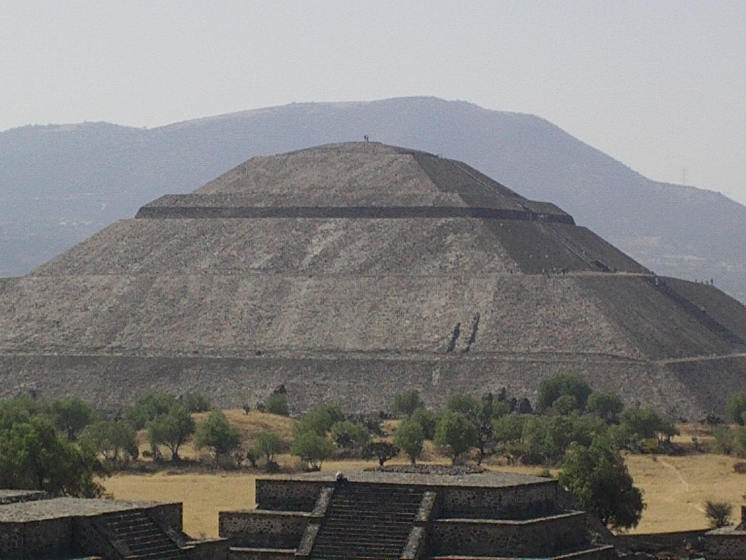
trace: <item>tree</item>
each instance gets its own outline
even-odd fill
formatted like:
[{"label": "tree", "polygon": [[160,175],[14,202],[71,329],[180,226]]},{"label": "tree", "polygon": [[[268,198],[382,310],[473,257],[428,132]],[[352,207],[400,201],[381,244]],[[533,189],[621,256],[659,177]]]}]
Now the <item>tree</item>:
[{"label": "tree", "polygon": [[424,404],[417,390],[412,389],[401,393],[399,393],[394,396],[392,406],[393,413],[399,416],[410,417],[418,408],[424,408]]},{"label": "tree", "polygon": [[709,447],[716,453],[727,455],[730,455],[736,448],[737,443],[734,435],[734,431],[727,426],[718,425],[712,430],[713,440]]},{"label": "tree", "polygon": [[148,439],[152,447],[162,444],[166,446],[171,452],[171,461],[175,462],[179,461],[178,452],[180,446],[188,440],[195,432],[196,427],[195,422],[190,413],[184,405],[178,403],[171,406],[167,414],[158,416],[147,423]]},{"label": "tree", "polygon": [[66,434],[68,441],[72,442],[76,441],[81,431],[96,418],[93,408],[87,403],[78,397],[73,396],[69,396],[53,401],[49,406],[50,412],[54,419],[55,425],[58,429]]},{"label": "tree", "polygon": [[432,440],[435,436],[435,430],[438,419],[438,415],[434,411],[421,407],[412,413],[410,417],[413,421],[419,422],[423,429],[424,438],[427,440]]},{"label": "tree", "polygon": [[332,427],[330,431],[332,440],[339,448],[344,449],[351,450],[355,449],[359,451],[369,442],[370,436],[366,428],[360,424],[354,423],[346,421],[336,422]]},{"label": "tree", "polygon": [[619,395],[613,392],[594,392],[588,397],[587,407],[588,411],[595,414],[604,421],[610,424],[615,424],[619,422],[619,416],[624,409],[624,405]]},{"label": "tree", "polygon": [[385,462],[395,457],[400,453],[400,449],[391,443],[379,441],[370,443],[366,446],[363,452],[363,458],[367,460],[375,457],[378,461],[380,467],[384,466]]},{"label": "tree", "polygon": [[410,459],[412,465],[416,464],[416,460],[422,452],[424,440],[424,431],[421,425],[417,422],[411,419],[402,420],[394,435],[394,444],[403,451]]},{"label": "tree", "polygon": [[462,414],[458,412],[447,412],[441,417],[436,428],[435,444],[439,447],[446,449],[451,457],[454,464],[458,457],[473,447],[477,445],[479,437],[479,433],[474,423]]},{"label": "tree", "polygon": [[136,457],[138,453],[137,434],[128,424],[122,421],[114,421],[100,420],[88,426],[84,429],[80,437],[80,447],[88,449],[96,455],[101,455],[106,462],[115,467],[127,461],[129,457]]},{"label": "tree", "polygon": [[158,416],[167,414],[173,405],[177,403],[176,398],[172,395],[161,392],[151,392],[145,394],[140,397],[130,406],[125,408],[123,416],[125,420],[136,430],[143,429],[148,422],[155,419]]},{"label": "tree", "polygon": [[344,415],[337,405],[322,405],[318,406],[302,416],[299,421],[294,427],[294,432],[297,434],[310,431],[320,436],[326,436],[334,424],[344,420]]},{"label": "tree", "polygon": [[220,409],[212,411],[204,421],[196,428],[195,437],[195,448],[200,449],[206,447],[211,449],[214,455],[216,464],[220,456],[228,453],[238,447],[240,440],[240,433],[237,428],[229,423],[224,413]]},{"label": "tree", "polygon": [[651,407],[635,407],[626,409],[621,413],[620,422],[621,427],[634,437],[638,438],[647,439],[659,438],[659,436],[663,436],[670,440],[670,438],[679,433],[677,427],[670,419],[656,411]]},{"label": "tree", "polygon": [[254,449],[258,455],[265,458],[267,471],[277,471],[277,464],[275,460],[275,456],[283,451],[285,444],[277,433],[270,431],[265,431],[258,434]]},{"label": "tree", "polygon": [[17,423],[7,430],[0,432],[0,487],[10,489],[24,489],[43,490],[55,496],[98,497],[103,494],[103,487],[96,482],[95,478],[107,475],[103,466],[93,453],[84,447],[78,448],[59,435],[49,418],[37,417],[27,422]]},{"label": "tree", "polygon": [[746,393],[736,393],[729,397],[726,403],[726,412],[733,422],[741,426],[744,426],[744,419],[743,415],[746,410]]},{"label": "tree", "polygon": [[10,429],[14,424],[19,423],[28,422],[33,418],[42,413],[42,407],[40,403],[32,398],[28,395],[24,395],[3,401],[0,401],[0,429]]},{"label": "tree", "polygon": [[719,528],[727,526],[731,524],[730,519],[732,513],[733,507],[732,505],[726,502],[715,502],[708,499],[705,503],[705,515],[709,523],[712,528]]},{"label": "tree", "polygon": [[286,393],[274,393],[268,397],[265,403],[266,412],[277,415],[284,416],[289,416],[289,408]]},{"label": "tree", "polygon": [[331,457],[334,449],[333,444],[329,439],[312,431],[307,431],[296,434],[291,445],[291,454],[300,458],[305,464],[305,470],[316,471],[320,470],[322,462]]},{"label": "tree", "polygon": [[615,529],[623,529],[636,527],[640,520],[645,507],[640,490],[634,486],[634,482],[619,452],[606,437],[598,436],[588,448],[575,443],[571,445],[564,462],[564,467],[558,480],[578,501],[585,510],[596,515],[608,527]]},{"label": "tree", "polygon": [[542,411],[551,407],[557,399],[564,395],[569,395],[575,398],[579,412],[584,410],[588,399],[592,392],[592,389],[584,379],[577,375],[563,374],[558,374],[553,377],[542,380],[539,385],[539,392],[537,402],[537,410]]}]

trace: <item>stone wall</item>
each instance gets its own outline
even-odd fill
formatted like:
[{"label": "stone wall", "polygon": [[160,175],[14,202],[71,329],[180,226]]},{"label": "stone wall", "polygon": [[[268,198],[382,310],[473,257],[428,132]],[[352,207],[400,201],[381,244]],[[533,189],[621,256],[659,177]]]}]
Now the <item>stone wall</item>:
[{"label": "stone wall", "polygon": [[741,560],[746,559],[746,531],[733,530],[731,526],[726,528],[710,531],[704,536],[706,558],[718,559]]},{"label": "stone wall", "polygon": [[454,555],[465,556],[502,556],[547,557],[553,556],[557,551],[570,550],[584,546],[587,542],[587,532],[582,511],[526,521],[492,520],[443,519],[435,521],[430,538],[430,553],[442,556]]},{"label": "stone wall", "polygon": [[311,512],[314,508],[321,488],[331,483],[323,481],[309,481],[274,479],[263,479],[256,479],[256,499],[257,509],[268,510],[302,512]]},{"label": "stone wall", "polygon": [[440,487],[436,489],[440,502],[440,518],[477,518],[484,517],[492,519],[527,519],[557,512],[557,482],[549,480],[545,483],[537,483],[525,485],[496,488]]},{"label": "stone wall", "polygon": [[230,540],[232,546],[249,546],[263,548],[295,548],[300,541],[308,521],[308,514],[300,512],[284,511],[244,510],[244,511],[219,512],[219,535]]},{"label": "stone wall", "polygon": [[65,517],[40,521],[20,523],[9,522],[0,524],[0,558],[6,558],[50,555],[59,556],[72,551],[73,545],[73,518]]}]

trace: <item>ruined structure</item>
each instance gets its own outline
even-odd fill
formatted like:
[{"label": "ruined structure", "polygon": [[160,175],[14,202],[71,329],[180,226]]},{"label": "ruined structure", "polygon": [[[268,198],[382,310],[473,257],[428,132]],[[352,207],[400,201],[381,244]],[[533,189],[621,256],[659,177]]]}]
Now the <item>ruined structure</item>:
[{"label": "ruined structure", "polygon": [[94,557],[104,560],[140,559],[145,560],[220,560],[226,559],[228,543],[224,538],[193,540],[182,532],[182,507],[180,503],[133,502],[109,500],[68,498],[49,498],[44,492],[0,490],[0,559],[56,559]]},{"label": "ruined structure", "polygon": [[0,280],[0,397],[30,390],[49,396],[73,393],[103,406],[119,406],[151,388],[178,392],[195,389],[211,394],[219,405],[236,407],[263,397],[284,382],[292,409],[301,410],[323,401],[335,401],[352,410],[387,408],[394,393],[416,387],[431,404],[458,390],[479,394],[506,387],[511,395],[534,397],[539,380],[560,372],[579,372],[596,389],[618,391],[628,403],[641,402],[690,418],[712,411],[722,415],[728,392],[746,389],[746,308],[712,286],[659,277],[573,221],[572,217],[552,204],[528,200],[462,163],[419,152],[372,143],[352,143],[319,147],[278,156],[254,158],[188,195],[165,196],[143,207],[134,219],[120,221],[26,276]]},{"label": "ruined structure", "polygon": [[555,480],[505,473],[428,474],[357,471],[349,475],[349,481],[341,485],[331,481],[329,473],[315,473],[256,480],[257,509],[219,513],[220,536],[228,539],[230,558],[234,560],[260,560],[394,558],[413,560],[445,558],[572,558],[594,560],[613,557],[611,545],[592,541],[585,514],[574,509],[570,498]]}]

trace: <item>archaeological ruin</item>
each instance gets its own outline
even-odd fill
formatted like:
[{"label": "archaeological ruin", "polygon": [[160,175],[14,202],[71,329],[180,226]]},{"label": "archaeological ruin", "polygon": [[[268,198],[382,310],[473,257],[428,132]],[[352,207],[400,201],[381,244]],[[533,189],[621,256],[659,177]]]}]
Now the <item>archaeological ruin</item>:
[{"label": "archaeological ruin", "polygon": [[539,380],[561,372],[584,375],[594,389],[619,391],[627,403],[650,404],[679,417],[695,418],[712,411],[722,416],[728,392],[746,390],[746,308],[712,285],[660,277],[604,241],[551,203],[530,201],[465,164],[431,154],[369,142],[322,146],[282,155],[253,158],[188,195],[167,195],[142,207],[134,218],[118,222],[23,277],[0,279],[0,398],[31,391],[42,396],[76,394],[102,407],[119,408],[147,390],[204,391],[220,406],[235,407],[264,398],[277,386],[284,383],[294,412],[322,402],[338,402],[351,411],[387,408],[394,393],[415,387],[431,405],[458,391],[480,394],[506,387],[510,394],[534,398]]},{"label": "archaeological ruin", "polygon": [[73,560],[91,556],[102,560],[312,560],[396,559],[415,560],[457,558],[471,559],[510,558],[601,560],[614,557],[613,537],[598,521],[586,516],[554,479],[485,471],[477,469],[422,466],[412,472],[388,472],[374,469],[350,472],[341,483],[330,473],[312,473],[256,479],[256,508],[219,512],[219,538],[190,539],[181,529],[181,504],[68,498],[50,499],[42,492],[0,491],[0,554],[1,558]]}]

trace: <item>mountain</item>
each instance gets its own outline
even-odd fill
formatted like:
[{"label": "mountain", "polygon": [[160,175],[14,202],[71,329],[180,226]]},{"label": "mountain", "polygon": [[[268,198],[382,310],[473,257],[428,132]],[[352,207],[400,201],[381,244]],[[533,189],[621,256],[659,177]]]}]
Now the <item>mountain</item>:
[{"label": "mountain", "polygon": [[743,302],[746,297],[746,208],[716,192],[652,181],[536,116],[487,110],[465,102],[450,102],[434,98],[400,98],[371,102],[294,104],[184,122],[148,130],[98,123],[21,127],[0,134],[0,276],[21,275],[116,220],[132,216],[140,206],[165,193],[186,193],[252,156],[274,154],[321,144],[369,138],[376,141],[421,150],[464,161],[528,198],[553,202],[573,215],[578,224],[587,226],[649,268],[660,274],[710,281]]},{"label": "mountain", "polygon": [[584,227],[554,204],[527,199],[464,163],[424,152],[372,142],[348,142],[253,158],[189,194],[167,194],[141,207],[134,218],[120,220],[23,277],[0,280],[0,398],[31,389],[39,395],[75,394],[99,406],[115,409],[152,389],[178,393],[197,388],[222,406],[234,407],[263,398],[282,383],[296,412],[329,400],[358,411],[386,409],[395,394],[411,386],[432,404],[441,404],[450,392],[478,394],[506,387],[510,394],[535,399],[540,380],[560,372],[579,373],[596,389],[618,392],[629,403],[650,404],[676,417],[699,418],[711,412],[723,414],[728,394],[743,390],[746,371],[746,308],[715,287],[656,275]]}]

